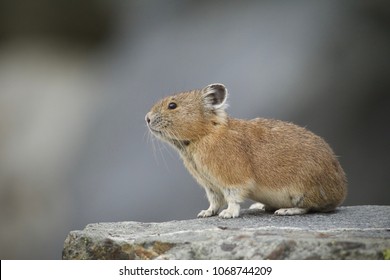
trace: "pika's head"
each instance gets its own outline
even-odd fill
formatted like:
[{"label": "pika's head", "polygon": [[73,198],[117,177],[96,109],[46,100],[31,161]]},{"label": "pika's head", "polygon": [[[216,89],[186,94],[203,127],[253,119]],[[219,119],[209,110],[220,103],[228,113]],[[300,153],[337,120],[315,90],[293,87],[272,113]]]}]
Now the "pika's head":
[{"label": "pika's head", "polygon": [[145,118],[148,128],[153,134],[161,139],[177,146],[187,145],[191,142],[204,136],[211,132],[219,126],[226,124],[227,116],[225,112],[227,95],[227,90],[225,86],[221,84],[211,84],[200,90],[194,90],[177,94],[172,96],[166,97],[155,104]]}]

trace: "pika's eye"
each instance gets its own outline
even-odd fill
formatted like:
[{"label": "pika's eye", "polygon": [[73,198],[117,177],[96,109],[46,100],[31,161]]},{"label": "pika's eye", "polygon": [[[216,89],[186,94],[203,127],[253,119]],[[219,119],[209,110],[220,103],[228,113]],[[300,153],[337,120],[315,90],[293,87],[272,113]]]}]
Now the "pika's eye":
[{"label": "pika's eye", "polygon": [[174,102],[172,102],[168,104],[168,109],[174,110],[173,109],[177,108],[177,104]]}]

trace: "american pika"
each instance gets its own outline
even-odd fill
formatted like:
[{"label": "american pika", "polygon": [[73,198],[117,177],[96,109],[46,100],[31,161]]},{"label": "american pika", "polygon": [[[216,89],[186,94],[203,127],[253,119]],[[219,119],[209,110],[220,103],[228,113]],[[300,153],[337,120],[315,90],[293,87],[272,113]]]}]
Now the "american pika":
[{"label": "american pika", "polygon": [[187,169],[205,190],[210,204],[209,208],[200,212],[197,217],[207,217],[215,215],[227,204],[227,208],[219,213],[221,218],[231,218],[238,217],[240,212],[240,203],[246,199],[255,201],[254,207],[273,211],[277,215],[291,215],[304,214],[310,211],[328,212],[333,210],[345,200],[347,189],[347,182],[345,174],[331,148],[322,138],[307,130],[294,124],[277,120],[258,118],[250,120],[236,119],[228,116],[226,112],[227,88],[221,84],[211,84],[200,90],[194,90],[167,97],[155,104],[145,118],[149,129],[153,135],[170,144],[178,151]]}]

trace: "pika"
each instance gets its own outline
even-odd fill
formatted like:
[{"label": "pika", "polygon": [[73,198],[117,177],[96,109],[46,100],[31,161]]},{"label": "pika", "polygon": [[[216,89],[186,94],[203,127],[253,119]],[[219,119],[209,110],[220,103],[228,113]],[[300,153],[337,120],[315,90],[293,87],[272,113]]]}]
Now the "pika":
[{"label": "pika", "polygon": [[[306,129],[288,122],[270,119],[258,118],[247,120],[236,119],[228,116],[226,112],[228,91],[223,84],[211,84],[200,90],[194,90],[167,97],[155,104],[145,118],[148,127],[152,134],[173,146],[179,153],[190,173],[205,190],[210,206],[199,213],[197,217],[207,217],[219,214],[223,218],[234,218],[240,215],[240,203],[247,199],[256,201],[251,207],[273,212],[277,215],[297,215],[312,212],[325,212],[332,211],[344,201],[347,193],[347,182],[345,173],[329,145],[320,137]],[[219,212],[227,203],[227,208]]]}]

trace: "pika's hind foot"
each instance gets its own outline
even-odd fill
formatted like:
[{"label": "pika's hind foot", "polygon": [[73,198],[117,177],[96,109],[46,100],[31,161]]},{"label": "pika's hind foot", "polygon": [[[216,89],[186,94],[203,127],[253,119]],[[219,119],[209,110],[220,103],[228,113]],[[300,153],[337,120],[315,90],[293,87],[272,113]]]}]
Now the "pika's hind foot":
[{"label": "pika's hind foot", "polygon": [[266,207],[264,204],[257,202],[258,203],[254,203],[248,208],[251,210],[258,210],[265,211]]},{"label": "pika's hind foot", "polygon": [[249,208],[249,210],[255,210],[263,212],[273,212],[278,208],[269,207],[271,206],[267,205],[257,202],[258,203],[253,203]]},{"label": "pika's hind foot", "polygon": [[293,215],[299,215],[304,214],[308,212],[308,209],[302,208],[282,208],[277,210],[273,213],[276,215],[282,216]]}]

